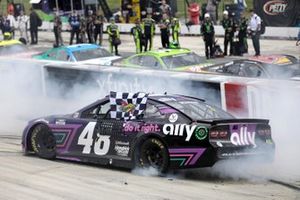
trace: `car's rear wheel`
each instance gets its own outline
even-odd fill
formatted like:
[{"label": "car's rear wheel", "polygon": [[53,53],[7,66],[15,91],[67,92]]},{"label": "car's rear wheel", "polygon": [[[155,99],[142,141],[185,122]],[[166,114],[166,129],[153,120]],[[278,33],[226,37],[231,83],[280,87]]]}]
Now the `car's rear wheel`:
[{"label": "car's rear wheel", "polygon": [[158,170],[158,172],[164,173],[167,172],[169,163],[169,158],[168,151],[164,144],[163,144],[161,140],[154,138],[150,138],[145,141],[142,144],[139,149],[139,151],[137,154],[137,164],[139,167],[146,168],[152,167]]},{"label": "car's rear wheel", "polygon": [[56,141],[54,136],[51,132],[51,131],[47,126],[43,124],[38,124],[33,130],[30,138],[32,150],[36,153],[39,157],[47,159],[54,159],[56,155]]}]

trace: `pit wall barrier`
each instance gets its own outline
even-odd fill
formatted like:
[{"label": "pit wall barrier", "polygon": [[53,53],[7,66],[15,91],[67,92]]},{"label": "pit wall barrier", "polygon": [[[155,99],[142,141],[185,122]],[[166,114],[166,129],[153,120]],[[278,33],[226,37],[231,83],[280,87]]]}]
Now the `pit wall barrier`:
[{"label": "pit wall barrier", "polygon": [[[284,39],[291,39],[296,40],[298,35],[299,27],[266,27],[266,31],[264,35],[261,36],[265,38]],[[200,34],[200,25],[195,25],[188,27],[182,24],[181,29],[181,35],[190,35],[199,36]],[[134,25],[135,24],[118,24],[121,33],[125,33],[129,34],[131,29]],[[53,23],[51,22],[43,22],[42,26],[39,28],[43,30],[52,31],[53,29]],[[224,30],[222,26],[216,24],[215,29],[215,34],[218,36],[224,36]],[[64,22],[62,30],[66,31],[71,29],[70,28],[69,24],[65,23]],[[160,30],[156,25],[156,34],[160,34]],[[108,24],[106,22],[104,25],[104,31],[105,31]]]},{"label": "pit wall barrier", "polygon": [[[152,70],[144,69],[133,69],[118,67],[101,67],[69,65],[60,66],[50,65],[44,66],[44,78],[43,91],[46,96],[68,96],[68,92],[72,93],[71,98],[76,98],[76,95],[84,95],[87,89],[100,94],[109,94],[110,91],[131,92],[164,93],[189,95],[200,98],[211,104],[218,106],[239,117],[269,117],[271,108],[269,102],[274,101],[274,96],[277,98],[281,91],[280,86],[287,85],[294,94],[300,94],[300,82],[294,81],[284,81],[246,78],[223,76],[208,74],[201,74]],[[59,88],[59,90],[53,90],[53,88]]]}]

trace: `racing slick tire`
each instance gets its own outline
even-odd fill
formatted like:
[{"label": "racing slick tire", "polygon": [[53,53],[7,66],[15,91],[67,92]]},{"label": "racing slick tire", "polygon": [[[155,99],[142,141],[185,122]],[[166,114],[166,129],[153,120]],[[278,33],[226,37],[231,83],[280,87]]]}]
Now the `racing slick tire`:
[{"label": "racing slick tire", "polygon": [[56,156],[56,141],[54,136],[51,132],[49,128],[46,125],[42,124],[38,124],[33,130],[30,139],[32,149],[35,153],[37,155],[42,158],[49,159],[54,159]]},{"label": "racing slick tire", "polygon": [[152,167],[158,170],[158,172],[162,173],[166,173],[168,169],[169,163],[169,156],[167,148],[165,146],[162,141],[156,138],[149,138],[142,143],[137,154],[136,165],[140,167],[145,168]]}]

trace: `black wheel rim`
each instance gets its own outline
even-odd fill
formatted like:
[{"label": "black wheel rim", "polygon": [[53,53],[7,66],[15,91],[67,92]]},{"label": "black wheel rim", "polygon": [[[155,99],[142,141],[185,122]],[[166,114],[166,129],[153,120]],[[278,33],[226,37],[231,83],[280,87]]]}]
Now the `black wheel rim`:
[{"label": "black wheel rim", "polygon": [[149,166],[153,167],[160,170],[163,165],[164,159],[162,149],[155,145],[151,145],[147,147],[144,153],[146,159],[149,164]]},{"label": "black wheel rim", "polygon": [[43,146],[46,150],[51,151],[55,149],[56,143],[55,145],[55,140],[54,136],[53,136],[49,134],[43,134],[42,141],[41,141]]}]

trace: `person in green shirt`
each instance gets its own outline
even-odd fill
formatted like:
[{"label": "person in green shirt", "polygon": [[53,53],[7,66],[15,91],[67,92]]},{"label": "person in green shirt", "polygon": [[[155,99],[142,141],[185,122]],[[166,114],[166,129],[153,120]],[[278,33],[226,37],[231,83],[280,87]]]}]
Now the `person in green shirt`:
[{"label": "person in green shirt", "polygon": [[177,43],[179,46],[179,39],[180,27],[181,29],[180,23],[178,19],[178,18],[173,17],[171,20],[171,26],[172,34],[172,38],[173,42]]},{"label": "person in green shirt", "polygon": [[109,38],[110,52],[113,53],[113,48],[115,48],[115,55],[119,55],[118,50],[118,46],[120,43],[120,36],[118,27],[115,23],[115,19],[113,18],[111,18],[110,21],[110,23],[107,27],[107,31]]},{"label": "person in green shirt", "polygon": [[140,21],[138,18],[135,23],[135,26],[131,29],[131,33],[133,36],[136,47],[136,53],[141,53],[142,51],[142,43],[141,43],[143,36],[143,32]]}]

